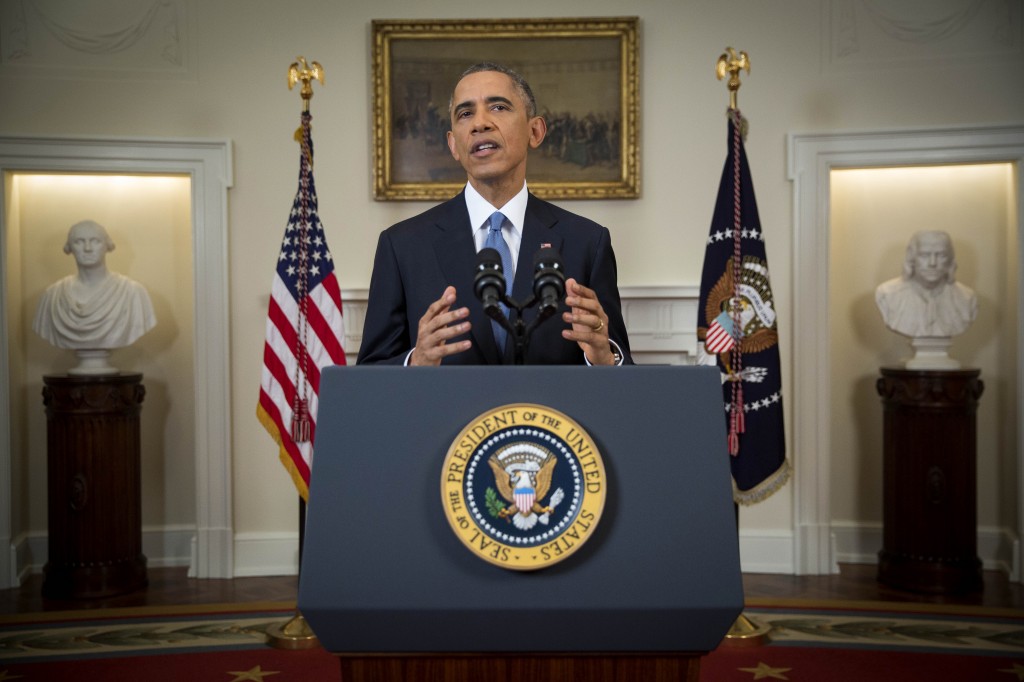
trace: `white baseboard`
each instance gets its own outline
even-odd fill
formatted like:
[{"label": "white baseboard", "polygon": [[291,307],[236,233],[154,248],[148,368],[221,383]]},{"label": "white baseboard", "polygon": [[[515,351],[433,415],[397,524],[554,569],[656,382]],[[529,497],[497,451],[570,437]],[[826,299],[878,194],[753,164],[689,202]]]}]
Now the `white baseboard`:
[{"label": "white baseboard", "polygon": [[234,577],[274,576],[281,575],[296,575],[298,571],[298,532],[285,532],[283,533],[235,533],[234,554]]},{"label": "white baseboard", "polygon": [[882,548],[883,540],[883,529],[881,523],[866,523],[862,524],[843,523],[831,525],[837,562],[841,563],[864,564],[876,564],[878,551]]},{"label": "white baseboard", "polygon": [[17,584],[22,584],[29,574],[40,573],[46,561],[47,551],[47,534],[34,534],[32,535],[23,535],[16,539],[12,544],[15,568],[14,575]]},{"label": "white baseboard", "polygon": [[789,531],[745,531],[741,529],[739,538],[741,566],[742,573],[792,574],[796,572],[794,560],[794,544],[793,533]]},{"label": "white baseboard", "polygon": [[[142,535],[143,553],[147,558],[147,567],[168,567],[189,566],[191,558],[191,541],[196,532],[194,526],[143,529]],[[14,572],[18,584],[22,583],[28,575],[41,573],[48,556],[47,533],[33,533],[20,536],[12,545]]]},{"label": "white baseboard", "polygon": [[143,552],[147,558],[147,565],[151,567],[179,567],[191,565],[191,542],[195,532],[195,528],[191,526],[186,527],[143,530]]},{"label": "white baseboard", "polygon": [[[877,564],[877,555],[883,544],[883,528],[881,523],[865,524],[837,523],[832,525],[832,530],[837,561],[841,563],[868,564]],[[977,550],[984,570],[995,570],[1007,573],[1011,582],[1020,582],[1019,547],[1019,539],[1012,529],[995,527],[979,527],[977,533]]]}]

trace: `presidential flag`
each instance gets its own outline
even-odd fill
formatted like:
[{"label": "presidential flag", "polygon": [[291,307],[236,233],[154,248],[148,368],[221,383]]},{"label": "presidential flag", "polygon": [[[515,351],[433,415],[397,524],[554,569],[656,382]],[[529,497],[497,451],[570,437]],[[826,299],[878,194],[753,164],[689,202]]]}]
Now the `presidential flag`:
[{"label": "presidential flag", "polygon": [[316,429],[320,372],[326,366],[347,364],[342,344],[343,330],[341,294],[334,272],[333,261],[318,214],[318,204],[313,175],[313,149],[310,131],[310,114],[305,112],[296,137],[301,146],[298,188],[285,230],[271,289],[257,417],[278,444],[280,459],[290,474],[302,498],[307,500]]},{"label": "presidential flag", "polygon": [[737,109],[729,109],[728,152],[708,238],[702,275],[698,316],[698,364],[716,365],[721,373],[725,414],[735,502],[751,505],[765,499],[785,484],[791,474],[785,451],[777,315],[771,288],[763,234],[741,133],[744,123]]}]

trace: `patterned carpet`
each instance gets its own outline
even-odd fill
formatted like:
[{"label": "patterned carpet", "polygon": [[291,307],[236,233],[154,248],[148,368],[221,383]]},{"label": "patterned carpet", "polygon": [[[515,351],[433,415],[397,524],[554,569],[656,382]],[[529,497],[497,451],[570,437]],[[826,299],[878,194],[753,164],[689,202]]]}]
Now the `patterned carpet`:
[{"label": "patterned carpet", "polygon": [[[725,682],[759,680],[819,681],[876,680],[1024,681],[1024,612],[952,606],[908,605],[897,611],[893,604],[750,600],[745,615],[756,623],[772,626],[768,641],[760,645],[725,643],[701,661],[701,682]],[[263,681],[340,682],[339,666],[334,657],[319,648],[307,651],[283,651],[266,645],[266,629],[284,623],[295,613],[292,603],[263,603],[259,604],[169,608],[141,608],[80,612],[47,613],[0,617],[0,682],[124,681],[225,682]]]},{"label": "patterned carpet", "polygon": [[756,623],[771,626],[767,645],[747,647],[726,643],[703,659],[701,680],[720,682],[759,680],[804,680],[844,682],[854,680],[905,681],[930,680],[974,682],[1024,680],[1024,613],[1007,609],[856,602],[826,602],[749,600],[745,615]]}]

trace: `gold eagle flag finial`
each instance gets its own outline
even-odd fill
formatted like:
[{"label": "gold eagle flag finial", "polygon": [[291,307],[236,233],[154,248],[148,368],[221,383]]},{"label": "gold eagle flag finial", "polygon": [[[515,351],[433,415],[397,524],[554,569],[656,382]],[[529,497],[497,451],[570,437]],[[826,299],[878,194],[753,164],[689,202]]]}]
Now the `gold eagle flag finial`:
[{"label": "gold eagle flag finial", "polygon": [[311,80],[318,80],[322,85],[324,82],[324,69],[319,63],[315,61],[308,63],[304,57],[298,56],[296,61],[289,67],[288,74],[288,86],[290,91],[296,83],[301,82],[302,86],[300,93],[304,103],[304,111],[308,112],[310,99],[313,95]]},{"label": "gold eagle flag finial", "polygon": [[733,110],[737,109],[737,91],[741,85],[739,74],[742,69],[750,74],[750,61],[746,52],[742,51],[738,53],[731,47],[727,47],[725,52],[718,58],[716,66],[716,75],[718,80],[722,80],[728,73],[730,77],[727,85],[730,93],[730,103],[729,108]]}]

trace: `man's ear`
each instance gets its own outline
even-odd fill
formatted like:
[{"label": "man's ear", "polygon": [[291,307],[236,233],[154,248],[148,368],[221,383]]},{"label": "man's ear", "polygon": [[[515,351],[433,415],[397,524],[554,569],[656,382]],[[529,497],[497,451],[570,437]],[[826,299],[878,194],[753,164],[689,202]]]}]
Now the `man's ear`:
[{"label": "man's ear", "polygon": [[530,141],[529,139],[530,148],[536,149],[541,143],[546,135],[546,122],[544,118],[540,116],[535,116],[529,121],[530,131]]},{"label": "man's ear", "polygon": [[447,142],[450,152],[452,156],[456,161],[460,161],[460,158],[457,152],[453,134],[452,131],[448,130],[446,136]]}]

